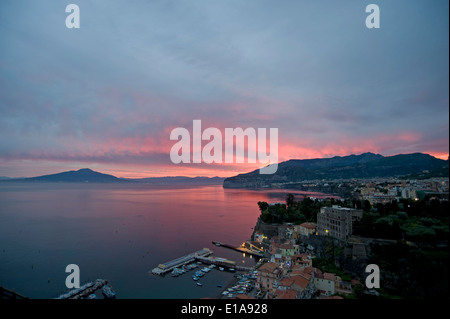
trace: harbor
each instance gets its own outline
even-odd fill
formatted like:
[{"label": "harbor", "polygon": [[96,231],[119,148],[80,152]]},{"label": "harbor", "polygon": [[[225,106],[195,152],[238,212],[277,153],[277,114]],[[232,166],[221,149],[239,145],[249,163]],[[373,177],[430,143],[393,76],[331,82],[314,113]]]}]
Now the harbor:
[{"label": "harbor", "polygon": [[202,263],[202,264],[218,266],[220,270],[221,268],[226,269],[230,271],[240,270],[245,271],[252,270],[254,267],[247,267],[236,265],[236,262],[225,258],[219,257],[212,257],[213,251],[208,248],[204,248],[198,251],[164,263],[160,264],[151,271],[152,274],[157,275],[163,275],[171,271],[174,277],[177,273],[181,273],[185,268],[185,266],[191,264],[196,261]]},{"label": "harbor", "polygon": [[151,271],[152,274],[159,275],[163,275],[173,270],[174,269],[193,262],[199,257],[206,257],[212,254],[213,252],[208,248],[204,248],[200,250],[173,260],[160,264]]},{"label": "harbor", "polygon": [[[256,270],[263,260],[262,258],[252,267],[246,267],[226,258],[213,256],[213,251],[207,248],[195,252],[158,265],[159,266],[155,268],[150,272],[155,275],[164,275],[171,272],[171,277],[177,277],[182,276],[192,271],[192,279],[195,286],[202,287],[205,285],[209,287],[213,285],[221,290],[215,293],[216,298],[222,299],[233,298],[242,294],[249,293],[254,289],[255,285],[257,271]],[[205,279],[212,270],[220,272],[236,273],[230,279],[224,281],[223,278],[230,278],[221,276],[222,280],[213,284],[210,279]],[[223,246],[227,248],[231,247],[236,251],[244,253],[241,249],[234,249],[236,247],[216,242],[212,242],[217,246]],[[251,253],[258,253],[253,251]]]}]

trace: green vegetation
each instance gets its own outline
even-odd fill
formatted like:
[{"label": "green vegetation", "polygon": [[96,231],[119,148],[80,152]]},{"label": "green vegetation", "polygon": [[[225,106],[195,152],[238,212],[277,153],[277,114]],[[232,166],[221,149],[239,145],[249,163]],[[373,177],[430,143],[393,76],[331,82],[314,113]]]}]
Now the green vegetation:
[{"label": "green vegetation", "polygon": [[314,200],[308,197],[304,197],[301,201],[295,201],[294,194],[286,194],[286,203],[278,203],[270,205],[266,202],[257,202],[261,213],[260,217],[263,222],[270,223],[283,223],[287,222],[289,223],[300,224],[304,222],[316,222],[318,213],[321,207],[336,205],[346,206],[348,204],[339,200],[335,200],[334,198],[328,199],[324,201]]},{"label": "green vegetation", "polygon": [[341,277],[341,279],[344,274],[343,270],[335,265],[335,263],[334,258],[319,258],[317,257],[313,259],[313,267],[314,267],[318,268],[324,272],[329,273],[333,273]]},{"label": "green vegetation", "polygon": [[380,267],[383,290],[379,290],[380,298],[448,298],[448,277],[449,255],[448,251],[449,227],[448,201],[443,201],[423,197],[423,199],[394,201],[385,205],[379,204],[372,207],[365,203],[363,218],[358,222],[354,222],[354,234],[366,237],[390,239],[397,240],[395,244],[383,245],[371,244],[370,262],[376,264]]},{"label": "green vegetation", "polygon": [[449,208],[448,201],[442,201],[423,197],[423,199],[394,201],[385,205],[379,204],[370,207],[365,203],[363,218],[358,222],[354,222],[354,234],[366,237],[390,239],[397,240],[395,244],[383,245],[371,244],[370,262],[376,264],[380,267],[383,289],[380,293],[380,298],[448,298],[448,277],[449,255],[448,251],[449,229]]},{"label": "green vegetation", "polygon": [[371,261],[380,267],[382,287],[386,290],[382,297],[389,298],[395,297],[414,298],[448,298],[448,287],[449,279],[448,275],[449,257],[448,250],[426,247],[419,248],[398,241],[396,244],[388,245],[372,245]]},{"label": "green vegetation", "polygon": [[370,204],[364,203],[364,211],[363,218],[359,221],[355,222],[353,227],[355,235],[366,237],[411,241],[419,243],[448,242],[449,236],[449,228],[448,201],[440,201],[436,199],[430,200],[426,198],[422,200],[403,200],[385,204],[378,204],[373,207],[369,207]]}]

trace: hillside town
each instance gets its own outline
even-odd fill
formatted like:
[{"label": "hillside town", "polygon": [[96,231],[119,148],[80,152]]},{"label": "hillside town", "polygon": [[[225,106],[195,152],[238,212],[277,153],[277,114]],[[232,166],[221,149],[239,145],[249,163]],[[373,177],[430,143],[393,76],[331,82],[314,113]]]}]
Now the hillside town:
[{"label": "hillside town", "polygon": [[[348,299],[377,297],[381,294],[389,299],[389,294],[383,289],[368,289],[365,284],[365,268],[370,261],[369,257],[372,247],[379,245],[390,248],[396,245],[413,249],[427,254],[430,249],[448,247],[448,225],[439,225],[444,227],[444,240],[437,241],[435,237],[427,242],[422,242],[420,237],[414,237],[407,222],[401,223],[402,238],[396,239],[377,237],[371,238],[359,236],[354,228],[369,215],[376,215],[381,218],[408,215],[402,211],[385,212],[380,215],[386,204],[399,202],[400,207],[407,205],[404,210],[413,215],[408,209],[415,203],[426,205],[439,203],[444,210],[448,207],[448,179],[438,178],[420,181],[399,181],[373,180],[361,182],[347,181],[346,187],[353,182],[353,196],[345,201],[332,201],[332,205],[323,203],[312,221],[296,223],[279,216],[276,224],[261,220],[271,208],[276,216],[276,209],[284,209],[287,217],[291,205],[291,210],[298,209],[300,202],[289,201],[287,196],[287,203],[260,203],[261,214],[253,233],[249,248],[257,246],[266,253],[255,273],[254,289],[248,289],[247,292],[231,296],[238,299],[258,298],[269,299]],[[417,223],[433,219],[424,212],[423,216],[407,216]],[[434,219],[434,228],[429,229],[438,232],[438,220],[448,223],[448,216]],[[397,281],[389,279],[385,281],[384,287],[395,287]],[[311,202],[317,203],[324,200],[307,198]],[[386,272],[386,277],[393,276],[391,272]],[[433,214],[439,215],[435,208]],[[365,201],[370,208],[364,207]],[[346,203],[351,205],[338,205]]]},{"label": "hillside town", "polygon": [[[325,225],[306,222],[299,225],[285,224],[276,227],[282,236],[274,236],[270,238],[260,231],[254,233],[253,244],[267,247],[267,253],[263,263],[258,268],[253,290],[247,293],[236,295],[237,299],[259,298],[268,299],[343,299],[343,295],[355,295],[354,286],[359,285],[356,289],[364,290],[360,280],[352,279],[347,275],[342,277],[335,273],[325,271],[313,265],[313,261],[316,256],[315,247],[309,244],[299,243],[302,238],[306,240],[310,237],[317,237],[320,228],[330,232]],[[336,226],[336,232],[346,232],[349,226],[342,222],[342,226]],[[324,214],[328,213],[325,208]],[[332,208],[338,210],[340,208]]]}]

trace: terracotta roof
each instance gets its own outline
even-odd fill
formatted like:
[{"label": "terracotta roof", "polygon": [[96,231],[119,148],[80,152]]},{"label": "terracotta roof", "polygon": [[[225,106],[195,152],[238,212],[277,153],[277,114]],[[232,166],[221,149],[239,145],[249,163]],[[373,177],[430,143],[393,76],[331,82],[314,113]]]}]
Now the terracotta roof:
[{"label": "terracotta roof", "polygon": [[303,224],[299,225],[305,228],[314,229],[316,228],[316,224],[315,223],[305,222],[306,223],[301,223]]},{"label": "terracotta roof", "polygon": [[334,281],[335,279],[335,274],[329,273],[324,273],[323,276],[324,279]]},{"label": "terracotta roof", "polygon": [[313,267],[306,267],[304,270],[305,272],[310,274],[315,273],[316,275],[318,274],[322,274],[322,271],[320,269]]},{"label": "terracotta roof", "polygon": [[258,272],[265,272],[274,273],[278,266],[276,263],[270,262],[268,262],[262,265],[262,266],[258,268]]},{"label": "terracotta roof", "polygon": [[275,294],[278,299],[295,299],[296,295],[297,295],[297,291],[291,289],[281,290],[280,289],[276,291]]},{"label": "terracotta roof", "polygon": [[291,278],[283,278],[283,279],[279,281],[279,286],[287,287],[291,287],[291,286],[294,282],[295,281]]},{"label": "terracotta roof", "polygon": [[313,277],[312,276],[310,273],[304,272],[301,274],[299,275],[307,279],[308,280],[309,280]]},{"label": "terracotta roof", "polygon": [[289,273],[291,277],[292,276],[304,275],[304,271],[302,270],[294,270]]},{"label": "terracotta roof", "polygon": [[294,276],[290,278],[292,278],[294,282],[293,289],[296,286],[303,288],[301,289],[306,289],[309,284],[310,281],[307,279],[301,276]]},{"label": "terracotta roof", "polygon": [[302,266],[298,264],[294,264],[296,265],[293,265],[291,269],[293,270],[291,271],[302,271],[302,272],[304,271]]}]

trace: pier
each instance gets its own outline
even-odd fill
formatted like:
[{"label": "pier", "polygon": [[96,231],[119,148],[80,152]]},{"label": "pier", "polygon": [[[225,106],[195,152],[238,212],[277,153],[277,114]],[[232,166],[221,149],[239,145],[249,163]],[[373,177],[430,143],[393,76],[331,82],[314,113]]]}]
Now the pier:
[{"label": "pier", "polygon": [[234,261],[223,258],[217,257],[201,257],[199,256],[195,259],[205,264],[212,264],[223,267],[232,268],[236,268],[236,262]]},{"label": "pier", "polygon": [[256,256],[260,258],[263,258],[264,256],[263,252],[259,251],[250,250],[250,249],[243,247],[235,247],[231,245],[226,244],[215,241],[211,242],[218,247],[223,247],[228,248],[233,250],[251,255]]},{"label": "pier", "polygon": [[94,282],[89,282],[83,285],[79,288],[73,289],[63,294],[56,298],[54,299],[80,299],[84,298],[93,293],[95,293],[96,290],[100,289],[107,284],[107,281],[103,279],[96,279],[96,281]]},{"label": "pier", "polygon": [[198,251],[176,259],[170,261],[165,263],[159,264],[158,267],[154,268],[151,272],[156,275],[162,275],[174,269],[175,268],[188,264],[194,261],[199,257],[206,257],[212,254],[213,252],[208,248],[202,248],[204,249]]}]

